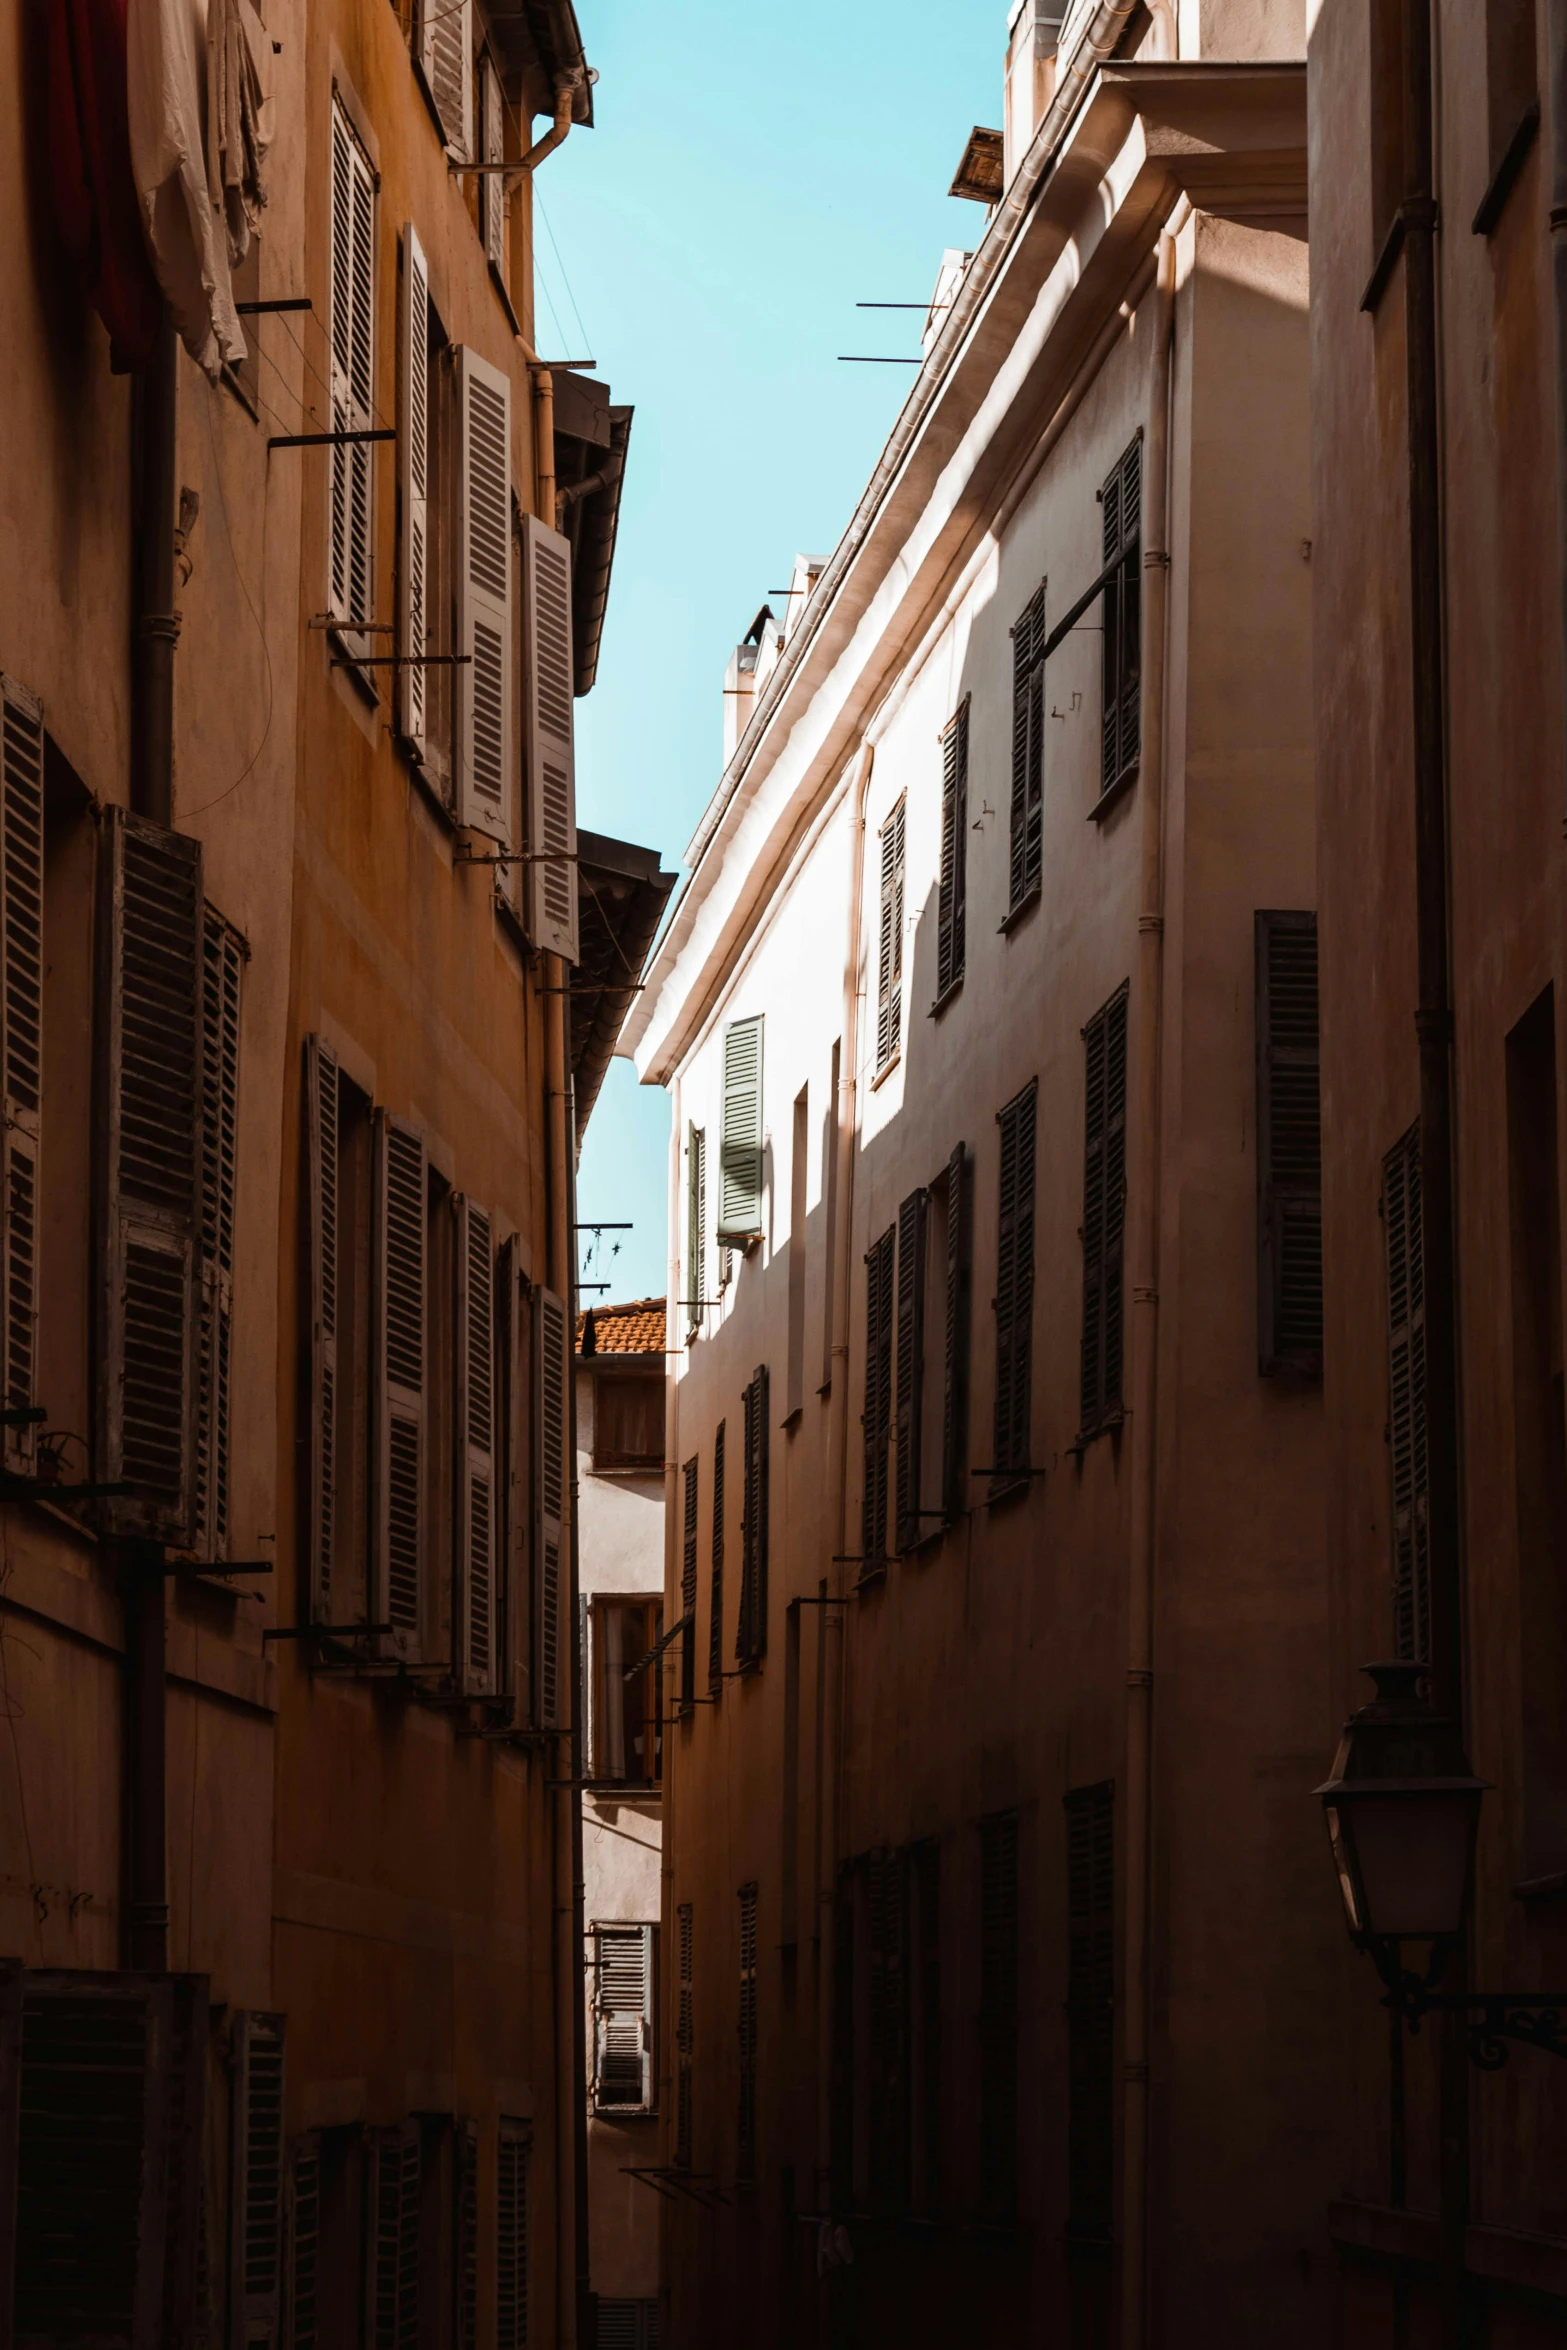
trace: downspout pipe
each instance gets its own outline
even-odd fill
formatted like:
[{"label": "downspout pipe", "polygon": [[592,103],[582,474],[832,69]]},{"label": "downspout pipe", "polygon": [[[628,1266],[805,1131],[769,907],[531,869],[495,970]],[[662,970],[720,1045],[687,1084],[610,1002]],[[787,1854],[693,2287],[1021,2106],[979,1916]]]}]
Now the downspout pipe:
[{"label": "downspout pipe", "polygon": [[555,108],[550,130],[529,148],[524,155],[505,167],[507,173],[531,174],[547,157],[564,143],[572,127],[573,106],[580,76],[574,73],[558,78],[555,87]]},{"label": "downspout pipe", "polygon": [[577,1390],[575,1367],[575,1336],[579,1300],[575,1242],[576,1213],[575,1074],[567,1077],[566,1201],[569,1280],[568,1290],[570,1494],[569,1583],[572,1716],[570,1787],[571,1920],[575,1961],[568,1975],[573,1987],[572,2068],[575,2094],[572,2145],[576,2342],[579,2350],[587,2350],[595,2336],[590,2280],[589,2141],[588,2137],[584,1833],[581,1785],[586,1776],[583,1728],[586,1706],[581,1628]]}]

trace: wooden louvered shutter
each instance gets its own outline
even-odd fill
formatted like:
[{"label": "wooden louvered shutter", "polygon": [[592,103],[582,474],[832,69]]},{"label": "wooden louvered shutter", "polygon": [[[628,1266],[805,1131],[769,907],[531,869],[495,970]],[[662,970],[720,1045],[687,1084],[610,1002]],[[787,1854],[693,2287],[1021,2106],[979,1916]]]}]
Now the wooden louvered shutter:
[{"label": "wooden louvered shutter", "polygon": [[339,1392],[338,1302],[339,1298],[339,1071],[335,1051],[318,1036],[307,1037],[305,1062],[309,1277],[309,1392],[307,1403],[309,1454],[307,1561],[310,1620],[323,1623],[331,1620]]},{"label": "wooden louvered shutter", "polygon": [[963,978],[966,958],[966,875],[969,700],[966,696],[942,735],[943,773],[937,951],[937,1002],[941,1002]]},{"label": "wooden louvered shutter", "polygon": [[725,1477],[725,1421],[719,1421],[714,1439],[708,1680],[709,1693],[715,1697],[721,1696],[723,1669],[723,1604]]},{"label": "wooden louvered shutter", "polygon": [[503,1455],[500,1486],[503,1502],[499,1555],[504,1565],[499,1580],[504,1596],[506,1693],[511,1701],[511,1718],[519,1727],[529,1719],[534,1629],[530,1593],[529,1566],[531,1538],[532,1440],[529,1404],[533,1348],[527,1287],[521,1269],[521,1243],[515,1234],[503,1241],[497,1257],[496,1287],[499,1360],[502,1390],[499,1400]]},{"label": "wooden louvered shutter", "polygon": [[454,2132],[453,2283],[453,2350],[478,2350],[478,2205],[479,2129],[473,2120],[458,2121]]},{"label": "wooden louvered shutter", "polygon": [[925,1266],[928,1194],[921,1188],[904,1199],[898,1217],[896,1309],[897,1414],[896,1423],[896,1547],[901,1554],[917,1547],[923,1530],[921,1457],[924,1351]]},{"label": "wooden louvered shutter", "polygon": [[718,1240],[743,1246],[762,1232],[764,1164],[764,1019],[759,1015],[729,1024],[724,1034],[719,1188]]},{"label": "wooden louvered shutter", "polygon": [[367,2132],[365,2175],[366,2247],[364,2342],[367,2350],[417,2350],[419,2335],[419,2235],[421,2146],[417,2123],[409,2122]]},{"label": "wooden louvered shutter", "polygon": [[456,1224],[456,1288],[453,1360],[456,1413],[455,1468],[458,1670],[464,1695],[489,1696],[496,1692],[495,1537],[496,1533],[495,1286],[490,1216],[466,1197],[454,1201]]},{"label": "wooden louvered shutter", "polygon": [[942,2026],[940,1894],[940,1847],[932,1837],[913,1845],[910,1856],[912,1918],[910,1992],[913,2023],[913,2055],[909,2088],[915,2196],[920,2209],[933,2214],[940,2206],[942,2174],[942,2077],[941,2054]]},{"label": "wooden louvered shutter", "polygon": [[240,2010],[233,2020],[233,2058],[230,2285],[236,2350],[276,2350],[280,2331],[283,2226],[285,2018],[279,2014]]},{"label": "wooden louvered shutter", "polygon": [[1042,804],[1044,693],[1045,588],[1041,582],[1013,626],[1013,723],[1011,788],[1009,819],[1009,910],[1015,910],[1040,886],[1042,871]]},{"label": "wooden louvered shutter", "polygon": [[1417,1122],[1383,1159],[1382,1207],[1386,1253],[1389,1372],[1388,1437],[1392,1494],[1393,1586],[1396,1654],[1402,1659],[1429,1660],[1431,1623],[1423,1243],[1420,1132]]},{"label": "wooden louvered shutter", "polygon": [[375,1113],[372,1292],[372,1620],[392,1628],[383,1638],[382,1654],[414,1658],[420,1647],[425,1572],[427,1159],[422,1135],[381,1109]]},{"label": "wooden louvered shutter", "polygon": [[429,287],[427,262],[414,226],[408,222],[402,232],[402,269],[399,335],[399,444],[401,539],[398,648],[408,662],[398,673],[398,715],[403,737],[422,758],[425,751],[428,673],[421,660],[431,649],[429,602]]},{"label": "wooden louvered shutter", "polygon": [[888,1520],[889,1446],[891,1432],[893,1292],[896,1227],[889,1227],[867,1251],[865,1396],[863,1420],[862,1577],[880,1572],[886,1562]]},{"label": "wooden louvered shutter", "polygon": [[900,800],[881,831],[881,854],[878,975],[877,1071],[884,1069],[899,1052],[901,1033],[905,868],[905,829],[906,803]]},{"label": "wooden louvered shutter", "polygon": [[1089,2236],[1107,2237],[1112,2223],[1114,2191],[1114,1893],[1113,1782],[1071,1790],[1066,1796],[1069,1950],[1067,2014],[1069,2066],[1068,2115],[1068,2224]]},{"label": "wooden louvered shutter", "polygon": [[0,2185],[5,2190],[0,2193],[0,2310],[12,2311],[16,2286],[16,2219],[22,2035],[22,2008],[24,1969],[19,1961],[0,1958]]},{"label": "wooden louvered shutter", "polygon": [[472,0],[419,0],[419,64],[434,107],[448,153],[460,160],[473,160],[471,145],[473,39]]},{"label": "wooden louvered shutter", "polygon": [[1140,630],[1141,584],[1140,507],[1142,442],[1137,436],[1109,475],[1101,493],[1104,568],[1118,565],[1104,592],[1101,792],[1108,791],[1137,766],[1140,753]]},{"label": "wooden louvered shutter", "polygon": [[1283,1373],[1321,1378],[1323,1332],[1317,926],[1315,913],[1259,912],[1255,915],[1257,1087],[1259,1371],[1264,1375]]},{"label": "wooden louvered shutter", "polygon": [[1032,1423],[1032,1331],[1037,1083],[1032,1082],[999,1112],[1000,1143],[996,1331],[996,1379],[992,1465],[998,1482],[1030,1466]]},{"label": "wooden louvered shutter", "polygon": [[758,1885],[750,1881],[739,1889],[740,1921],[739,2018],[739,2098],[736,2169],[736,2180],[748,2182],[756,2179],[757,2135],[756,2067],[758,2042]]},{"label": "wooden louvered shutter", "polygon": [[967,1506],[966,1488],[970,1311],[970,1186],[965,1145],[958,1143],[948,1161],[945,1186],[946,1222],[946,1261],[943,1400],[942,1507],[949,1522],[963,1515]]},{"label": "wooden louvered shutter", "polygon": [[682,1626],[680,1640],[680,1704],[688,1708],[695,1699],[696,1661],[696,1611],[698,1566],[699,1457],[694,1457],[684,1465],[682,1583]]},{"label": "wooden louvered shutter", "polygon": [[[3,1087],[3,1221],[0,1225],[0,1319],[4,1348],[4,1407],[13,1413],[35,1407],[43,987],[43,815],[44,741],[42,705],[14,681],[0,672],[0,1064]],[[34,1459],[34,1428],[7,1426],[0,1437],[0,1459],[7,1470],[28,1473]]]},{"label": "wooden louvered shutter", "polygon": [[127,1480],[131,1494],[106,1504],[109,1528],[187,1544],[194,1538],[198,1270],[202,1161],[203,894],[200,845],[117,808],[106,811],[100,856],[99,1057],[100,1078],[99,1467],[105,1481]]},{"label": "wooden louvered shutter", "polygon": [[532,944],[575,964],[579,952],[574,749],[571,558],[570,542],[531,515],[524,518],[524,604],[526,756],[529,830],[524,924]]},{"label": "wooden louvered shutter", "polygon": [[764,1364],[757,1369],[744,1391],[745,1460],[742,1535],[742,1574],[736,1654],[741,1663],[757,1662],[766,1651],[768,1623],[769,1462],[770,1415],[768,1370]]},{"label": "wooden louvered shutter", "polygon": [[595,2101],[600,2110],[643,2111],[652,2110],[654,2078],[652,2043],[653,1929],[645,1924],[627,1927],[599,1928],[596,1933],[595,2036]]},{"label": "wooden louvered shutter", "polygon": [[676,2033],[676,2121],[674,2161],[678,2168],[690,2168],[692,2159],[694,2021],[694,1906],[688,1901],[677,1906],[678,1999]]},{"label": "wooden louvered shutter", "polygon": [[529,2180],[532,2132],[528,2124],[502,2118],[499,2131],[496,2248],[496,2350],[527,2350],[530,2341]]},{"label": "wooden louvered shutter", "polygon": [[1085,1157],[1083,1226],[1084,1295],[1080,1387],[1080,1440],[1085,1440],[1120,1420],[1122,1409],[1122,1273],[1125,1202],[1127,987],[1125,982],[1085,1027]]},{"label": "wooden louvered shutter", "polygon": [[203,1163],[196,1453],[196,1544],[203,1558],[220,1562],[228,1557],[230,1521],[230,1433],[241,985],[248,948],[242,936],[208,904],[204,914],[203,1015]]},{"label": "wooden louvered shutter", "polygon": [[869,2042],[868,2185],[874,2207],[897,2212],[906,2207],[908,2182],[907,2060],[908,2056],[907,1895],[906,1854],[878,1849],[869,1854],[866,1875],[867,1970]]},{"label": "wooden louvered shutter", "polygon": [[688,1122],[687,1153],[687,1308],[689,1324],[698,1324],[705,1301],[705,1227],[706,1193],[705,1131]]},{"label": "wooden louvered shutter", "polygon": [[566,1307],[555,1293],[541,1288],[535,1293],[533,1393],[534,1400],[535,1578],[535,1709],[538,1728],[559,1729],[566,1721],[563,1647],[566,1567],[566,1538],[569,1351],[570,1337]]},{"label": "wooden louvered shutter", "polygon": [[168,2056],[168,2158],[165,2195],[162,2350],[207,2350],[201,2288],[204,2169],[210,2041],[210,2003],[207,1977],[181,1974],[172,1978],[171,2035]]},{"label": "wooden louvered shutter", "polygon": [[508,800],[512,767],[512,686],[510,380],[471,349],[460,346],[455,355],[458,413],[457,651],[464,661],[457,671],[457,814],[459,822],[503,843],[509,841]]},{"label": "wooden louvered shutter", "polygon": [[320,2141],[314,2131],[290,2141],[286,2153],[285,2224],[285,2264],[283,2350],[314,2350],[317,2342],[317,2299],[320,2253],[321,2175]]},{"label": "wooden louvered shutter", "polygon": [[[507,177],[497,171],[479,177],[479,200],[481,235],[488,261],[504,278],[506,258],[505,229],[507,202]],[[481,144],[481,161],[494,164],[503,161],[503,104],[500,77],[493,58],[486,52],[480,63],[479,86]]]},{"label": "wooden louvered shutter", "polygon": [[[374,178],[342,103],[334,99],[332,114],[330,348],[332,429],[337,432],[374,430]],[[329,611],[351,627],[374,619],[372,443],[336,444],[330,451]]]},{"label": "wooden louvered shutter", "polygon": [[1018,1813],[1008,1810],[980,1821],[980,2143],[979,2182],[982,2208],[998,2217],[1008,2216],[1015,2206],[1017,2187],[1019,2008]]}]

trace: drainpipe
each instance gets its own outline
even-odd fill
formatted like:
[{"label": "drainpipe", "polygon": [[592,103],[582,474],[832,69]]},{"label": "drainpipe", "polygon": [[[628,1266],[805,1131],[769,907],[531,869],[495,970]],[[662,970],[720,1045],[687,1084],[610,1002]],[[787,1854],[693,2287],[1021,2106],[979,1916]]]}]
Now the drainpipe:
[{"label": "drainpipe", "polygon": [[[588,2137],[584,1838],[581,1783],[585,1777],[583,1660],[581,1640],[577,1394],[574,1342],[578,1308],[578,1282],[575,1240],[576,1210],[576,1110],[574,1074],[567,1077],[565,1109],[569,1122],[566,1156],[566,1191],[569,1286],[565,1294],[572,1355],[569,1374],[570,1514],[569,1561],[570,1650],[573,1695],[569,1798],[571,1831],[573,1966],[568,1975],[573,1989],[572,2060],[575,2093],[573,2139],[576,2344],[585,2350],[594,2337],[590,2284],[589,2143]],[[563,1007],[564,998],[550,999]]]},{"label": "drainpipe", "polygon": [[535,438],[536,506],[540,520],[553,531],[557,526],[557,513],[553,409],[553,379],[550,371],[535,362],[531,364]]},{"label": "drainpipe", "polygon": [[1550,224],[1553,309],[1555,334],[1555,413],[1556,425],[1558,568],[1563,646],[1563,675],[1567,679],[1567,0],[1547,0],[1547,105],[1550,148]]},{"label": "drainpipe", "polygon": [[[670,1086],[671,1127],[668,1151],[663,1589],[668,1593],[675,1588],[681,1359],[679,1349],[686,1347],[680,1317],[680,1159],[683,1131],[682,1080],[677,1072]],[[676,1799],[675,1766],[681,1743],[671,1736],[665,1740],[660,1815],[660,1916],[663,1922],[663,1949],[672,1956],[677,1951],[674,1868]],[[659,1990],[664,2026],[660,2047],[666,2056],[678,2050],[678,1966],[665,1960]],[[658,2211],[662,2333],[670,2336],[669,2288],[672,2198],[659,2196]],[[674,2069],[661,2074],[662,2160],[672,2167],[677,2149],[677,2100]],[[700,1294],[706,1263],[692,1266],[692,1292]]]},{"label": "drainpipe", "polygon": [[574,73],[558,78],[555,87],[555,108],[551,129],[519,159],[505,166],[508,175],[530,173],[551,153],[564,143],[571,129],[574,99],[580,76]]},{"label": "drainpipe", "polygon": [[1148,2327],[1148,2233],[1153,1680],[1157,1546],[1157,1424],[1163,952],[1163,838],[1169,550],[1169,420],[1173,348],[1177,221],[1160,238],[1157,258],[1154,347],[1147,449],[1149,543],[1143,547],[1144,630],[1143,729],[1140,763],[1140,907],[1138,921],[1138,1015],[1135,1028],[1131,1356],[1131,1547],[1128,1601],[1125,1799],[1123,2187],[1121,2337],[1125,2350],[1142,2350]]}]

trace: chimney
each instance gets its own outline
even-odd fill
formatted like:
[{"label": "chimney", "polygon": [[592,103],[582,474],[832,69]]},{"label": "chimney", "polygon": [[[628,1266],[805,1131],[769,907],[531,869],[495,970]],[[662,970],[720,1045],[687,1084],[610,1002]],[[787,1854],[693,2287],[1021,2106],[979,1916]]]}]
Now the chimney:
[{"label": "chimney", "polygon": [[1053,96],[1057,73],[1059,37],[1069,0],[1013,0],[1008,22],[1004,116],[1004,183],[1009,185]]}]

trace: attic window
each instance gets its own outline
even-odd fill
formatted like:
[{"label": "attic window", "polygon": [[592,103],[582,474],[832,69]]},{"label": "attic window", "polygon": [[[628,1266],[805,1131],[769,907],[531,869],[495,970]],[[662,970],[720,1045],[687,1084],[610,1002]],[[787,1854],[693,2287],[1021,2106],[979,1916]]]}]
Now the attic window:
[{"label": "attic window", "polygon": [[1003,132],[976,126],[971,132],[949,191],[950,196],[972,199],[990,206],[998,202],[1003,191]]}]

